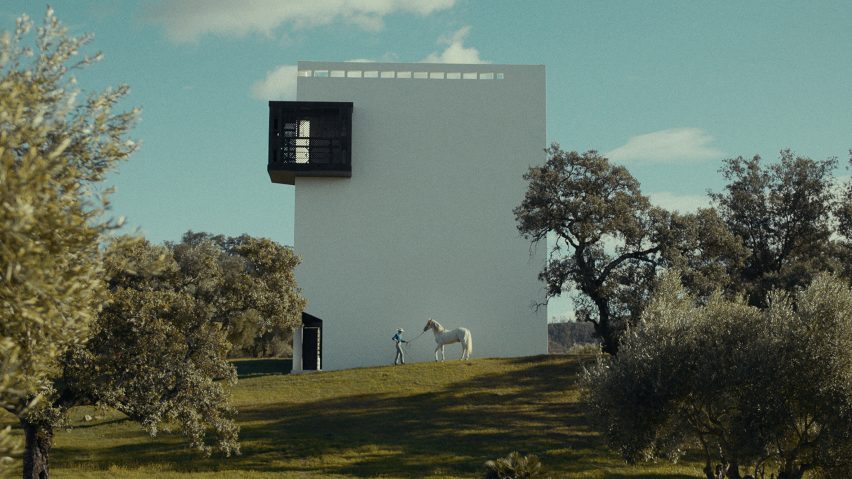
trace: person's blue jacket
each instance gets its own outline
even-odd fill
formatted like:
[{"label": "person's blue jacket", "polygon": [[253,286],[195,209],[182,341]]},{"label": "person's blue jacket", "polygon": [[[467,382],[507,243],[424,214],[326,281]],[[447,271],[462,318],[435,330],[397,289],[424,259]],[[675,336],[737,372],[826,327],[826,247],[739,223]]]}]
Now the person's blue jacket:
[{"label": "person's blue jacket", "polygon": [[393,341],[398,342],[406,343],[408,341],[403,340],[402,337],[402,333],[396,333],[392,338]]}]

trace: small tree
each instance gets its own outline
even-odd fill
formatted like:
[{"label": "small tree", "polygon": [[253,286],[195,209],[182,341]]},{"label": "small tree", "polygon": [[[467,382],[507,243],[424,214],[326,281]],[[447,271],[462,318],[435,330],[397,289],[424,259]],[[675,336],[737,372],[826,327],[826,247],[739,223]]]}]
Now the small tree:
[{"label": "small tree", "polygon": [[775,292],[766,311],[716,295],[699,307],[680,285],[677,274],[668,274],[644,313],[642,322],[625,336],[618,358],[600,358],[598,364],[586,372],[584,398],[611,446],[631,463],[659,458],[678,459],[687,447],[698,445],[705,458],[704,473],[708,479],[717,479],[719,472],[732,479],[741,478],[742,467],[753,474],[772,471],[781,479],[801,479],[807,471],[817,471],[824,477],[849,477],[852,464],[852,289],[829,275],[818,276],[810,287],[793,298]]},{"label": "small tree", "polygon": [[[104,269],[108,285],[107,301],[91,327],[88,340],[69,349],[59,362],[57,376],[36,407],[29,412],[23,422],[27,436],[27,454],[32,454],[33,474],[25,467],[25,477],[48,478],[49,457],[55,428],[66,425],[67,411],[73,406],[96,405],[114,408],[140,424],[152,435],[178,428],[187,438],[191,446],[209,455],[215,450],[227,455],[239,453],[238,428],[233,420],[234,410],[230,405],[226,386],[236,381],[235,369],[225,358],[229,347],[224,330],[212,317],[213,309],[189,293],[190,285],[181,274],[170,250],[162,246],[155,246],[142,239],[118,238],[110,243],[105,252]],[[199,271],[200,277],[212,275]]]}]

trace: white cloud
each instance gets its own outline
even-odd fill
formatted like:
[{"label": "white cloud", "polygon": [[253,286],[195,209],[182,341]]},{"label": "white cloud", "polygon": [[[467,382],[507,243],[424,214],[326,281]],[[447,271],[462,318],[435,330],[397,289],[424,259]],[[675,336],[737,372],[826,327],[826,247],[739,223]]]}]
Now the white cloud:
[{"label": "white cloud", "polygon": [[296,100],[297,72],[297,65],[282,65],[267,73],[264,79],[254,83],[251,88],[251,93],[253,97],[261,100]]},{"label": "white cloud", "polygon": [[711,206],[709,198],[705,195],[680,195],[670,192],[662,191],[648,194],[651,203],[655,205],[671,211],[673,210],[682,213],[690,213],[694,212],[700,208],[706,208]]},{"label": "white cloud", "polygon": [[[296,99],[297,79],[297,65],[281,65],[267,73],[265,78],[254,83],[251,88],[251,94],[254,98],[262,100],[292,100]],[[441,37],[438,43],[446,45],[446,49],[440,53],[434,52],[420,62],[426,63],[454,63],[477,64],[491,63],[480,59],[478,49],[464,46],[464,41],[471,28],[467,26],[460,29],[449,36]],[[371,63],[375,60],[364,58],[346,60],[355,63]]]},{"label": "white cloud", "polygon": [[711,145],[714,138],[704,131],[698,128],[674,128],[631,137],[626,144],[610,151],[604,155],[612,160],[622,162],[664,163],[699,161],[711,159],[720,159],[725,155],[722,151]]},{"label": "white cloud", "polygon": [[383,26],[383,20],[386,15],[399,12],[426,15],[453,7],[457,0],[244,0],[240,1],[226,0],[164,0],[150,7],[147,12],[150,19],[164,26],[168,37],[174,42],[194,42],[206,34],[241,37],[251,33],[271,35],[275,29],[284,24],[289,24],[296,28],[309,28],[331,24],[338,21],[348,22],[368,31],[380,30]]},{"label": "white cloud", "polygon": [[433,52],[421,61],[424,63],[452,63],[475,64],[481,64],[490,63],[489,61],[481,60],[478,49],[471,47],[465,47],[464,41],[470,30],[470,26],[465,26],[449,36],[445,36],[439,39],[438,43],[447,46],[442,52]]},{"label": "white cloud", "polygon": [[[297,65],[281,65],[268,72],[265,78],[254,83],[251,88],[251,96],[260,100],[295,100],[297,95]],[[370,59],[359,58],[348,60],[346,62],[359,63],[372,63],[375,61]]]}]

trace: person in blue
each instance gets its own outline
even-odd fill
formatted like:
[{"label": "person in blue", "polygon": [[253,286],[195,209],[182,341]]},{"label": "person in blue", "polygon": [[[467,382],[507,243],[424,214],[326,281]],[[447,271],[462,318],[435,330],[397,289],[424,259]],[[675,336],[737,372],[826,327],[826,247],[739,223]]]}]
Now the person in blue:
[{"label": "person in blue", "polygon": [[394,362],[394,365],[401,364],[405,365],[404,351],[403,353],[402,343],[409,343],[401,337],[405,331],[400,327],[392,338],[395,343],[396,350],[396,354]]}]

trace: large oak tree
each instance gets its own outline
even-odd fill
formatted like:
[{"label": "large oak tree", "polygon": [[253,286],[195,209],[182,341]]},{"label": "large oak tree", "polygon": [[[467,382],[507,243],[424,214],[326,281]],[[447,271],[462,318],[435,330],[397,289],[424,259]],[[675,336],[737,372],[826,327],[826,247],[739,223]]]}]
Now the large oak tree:
[{"label": "large oak tree", "polygon": [[835,206],[834,171],[837,165],[836,159],[815,160],[783,150],[778,162],[766,165],[758,155],[748,159],[740,157],[725,160],[720,171],[727,182],[723,192],[710,194],[720,214],[734,235],[739,238],[748,251],[743,267],[731,271],[731,276],[738,288],[747,294],[750,304],[765,307],[767,292],[778,288],[791,291],[808,284],[819,272],[841,270],[832,235],[837,231],[833,213]]},{"label": "large oak tree", "polygon": [[306,302],[296,285],[294,270],[299,261],[293,250],[268,239],[244,235],[233,237],[190,231],[177,243],[167,243],[192,294],[213,307],[213,320],[221,324],[226,332],[236,354],[269,355],[282,348],[278,343],[291,337],[292,328],[300,321]]},{"label": "large oak tree", "polygon": [[683,216],[653,206],[640,190],[639,184],[625,167],[611,164],[608,159],[593,151],[582,153],[562,150],[557,143],[546,150],[548,158],[544,165],[531,167],[524,177],[529,183],[524,199],[514,211],[519,231],[534,243],[542,243],[552,234],[547,263],[539,276],[546,284],[548,298],[575,291],[578,318],[592,323],[603,344],[604,352],[617,354],[619,337],[629,323],[637,321],[652,290],[659,267],[676,266],[689,269],[690,286],[702,294],[709,294],[723,279],[728,269],[739,264],[743,249],[711,208]]}]

